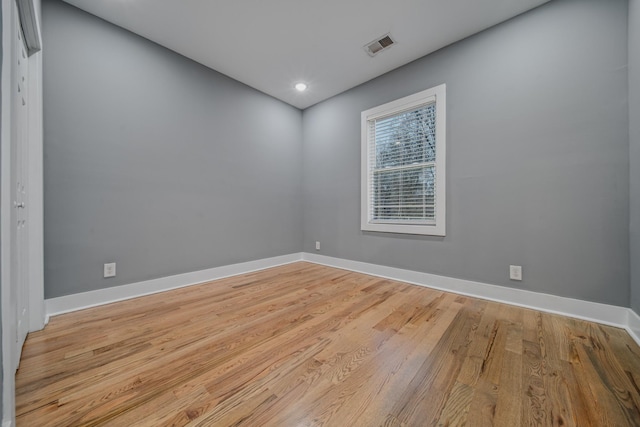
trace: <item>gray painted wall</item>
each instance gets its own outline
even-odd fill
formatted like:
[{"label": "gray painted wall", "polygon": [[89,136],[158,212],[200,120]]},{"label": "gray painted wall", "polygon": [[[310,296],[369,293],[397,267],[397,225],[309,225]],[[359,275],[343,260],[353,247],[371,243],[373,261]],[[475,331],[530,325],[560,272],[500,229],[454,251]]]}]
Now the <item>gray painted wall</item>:
[{"label": "gray painted wall", "polygon": [[[622,306],[629,305],[629,194],[627,86],[627,0],[558,0],[446,48],[303,111],[304,155],[304,251],[315,252],[314,241],[321,241],[321,254]],[[448,180],[447,237],[439,238],[362,232],[359,228],[360,198],[360,111],[442,83],[447,83]],[[523,265],[523,282],[511,282],[508,278],[509,264]]]},{"label": "gray painted wall", "polygon": [[629,5],[629,99],[630,163],[630,238],[631,272],[631,307],[640,315],[640,0],[630,0]]},{"label": "gray painted wall", "polygon": [[[304,111],[297,110],[156,45],[55,0],[45,0],[43,29],[47,47],[44,58],[45,158],[45,291],[48,298],[304,250],[313,253],[316,239],[322,242],[321,254],[624,306],[629,305],[629,187],[627,89],[627,0],[559,0],[444,49]],[[440,238],[361,232],[359,228],[360,192],[360,111],[441,83],[448,84],[448,236]],[[508,281],[508,264],[523,265],[524,282]],[[114,261],[119,265],[117,278],[102,279],[102,263]]]},{"label": "gray painted wall", "polygon": [[[300,111],[157,45],[56,0],[43,1],[44,75],[45,296],[50,298],[235,263],[299,252],[302,245],[301,118]],[[103,263],[117,262],[117,277],[103,279]]]}]

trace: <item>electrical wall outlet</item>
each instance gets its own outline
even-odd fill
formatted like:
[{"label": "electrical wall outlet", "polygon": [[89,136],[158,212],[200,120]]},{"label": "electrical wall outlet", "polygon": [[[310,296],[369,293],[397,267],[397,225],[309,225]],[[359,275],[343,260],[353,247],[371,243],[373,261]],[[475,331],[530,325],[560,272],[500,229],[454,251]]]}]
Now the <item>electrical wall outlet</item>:
[{"label": "electrical wall outlet", "polygon": [[320,243],[321,242],[317,241],[316,240],[315,249],[319,251],[320,249]]},{"label": "electrical wall outlet", "polygon": [[510,265],[510,279],[512,280],[521,281],[522,279],[522,266],[512,265]]},{"label": "electrical wall outlet", "polygon": [[116,275],[116,263],[105,263],[104,266],[104,277],[106,278],[111,277],[115,277]]}]

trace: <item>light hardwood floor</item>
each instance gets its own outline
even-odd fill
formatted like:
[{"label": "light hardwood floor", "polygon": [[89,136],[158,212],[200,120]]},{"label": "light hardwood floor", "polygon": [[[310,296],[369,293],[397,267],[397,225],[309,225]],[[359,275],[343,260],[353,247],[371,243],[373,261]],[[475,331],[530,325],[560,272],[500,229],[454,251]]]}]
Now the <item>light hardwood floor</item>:
[{"label": "light hardwood floor", "polygon": [[17,426],[231,426],[450,426],[461,425],[615,426],[640,425],[640,349],[624,330],[438,291],[303,262],[55,317],[43,331],[28,335],[17,380]]}]

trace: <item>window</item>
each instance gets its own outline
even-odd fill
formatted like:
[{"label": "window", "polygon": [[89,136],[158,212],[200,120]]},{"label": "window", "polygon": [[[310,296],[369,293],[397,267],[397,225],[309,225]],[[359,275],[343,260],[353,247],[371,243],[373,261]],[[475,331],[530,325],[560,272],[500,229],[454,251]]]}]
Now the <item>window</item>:
[{"label": "window", "polygon": [[446,146],[445,141],[446,88],[444,84],[365,111],[361,114],[362,139],[362,193],[361,230],[445,236],[445,182]]}]

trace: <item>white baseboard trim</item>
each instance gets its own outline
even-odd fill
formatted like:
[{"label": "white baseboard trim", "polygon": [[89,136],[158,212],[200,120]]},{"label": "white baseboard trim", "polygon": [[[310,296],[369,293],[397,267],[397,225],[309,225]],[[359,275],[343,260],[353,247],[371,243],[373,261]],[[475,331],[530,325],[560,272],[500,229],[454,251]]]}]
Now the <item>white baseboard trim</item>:
[{"label": "white baseboard trim", "polygon": [[495,285],[391,267],[309,253],[295,253],[287,255],[219,267],[124,285],[60,297],[45,300],[46,318],[45,323],[52,316],[147,295],[274,267],[303,260],[309,262],[409,283],[430,288],[547,312],[595,322],[625,329],[640,346],[640,316],[629,308],[598,303]]},{"label": "white baseboard trim", "polygon": [[640,345],[640,316],[636,312],[629,308],[628,311],[628,315],[627,324],[625,328],[635,341]]},{"label": "white baseboard trim", "polygon": [[306,252],[302,254],[302,260],[314,263],[409,283],[430,288],[479,298],[542,311],[595,322],[625,329],[640,346],[640,317],[629,308],[598,303],[495,285],[431,274],[326,256]]},{"label": "white baseboard trim", "polygon": [[124,285],[48,299],[45,300],[46,324],[50,317],[61,314],[147,295],[238,275],[300,261],[302,258],[300,253],[291,254],[218,267]]}]

